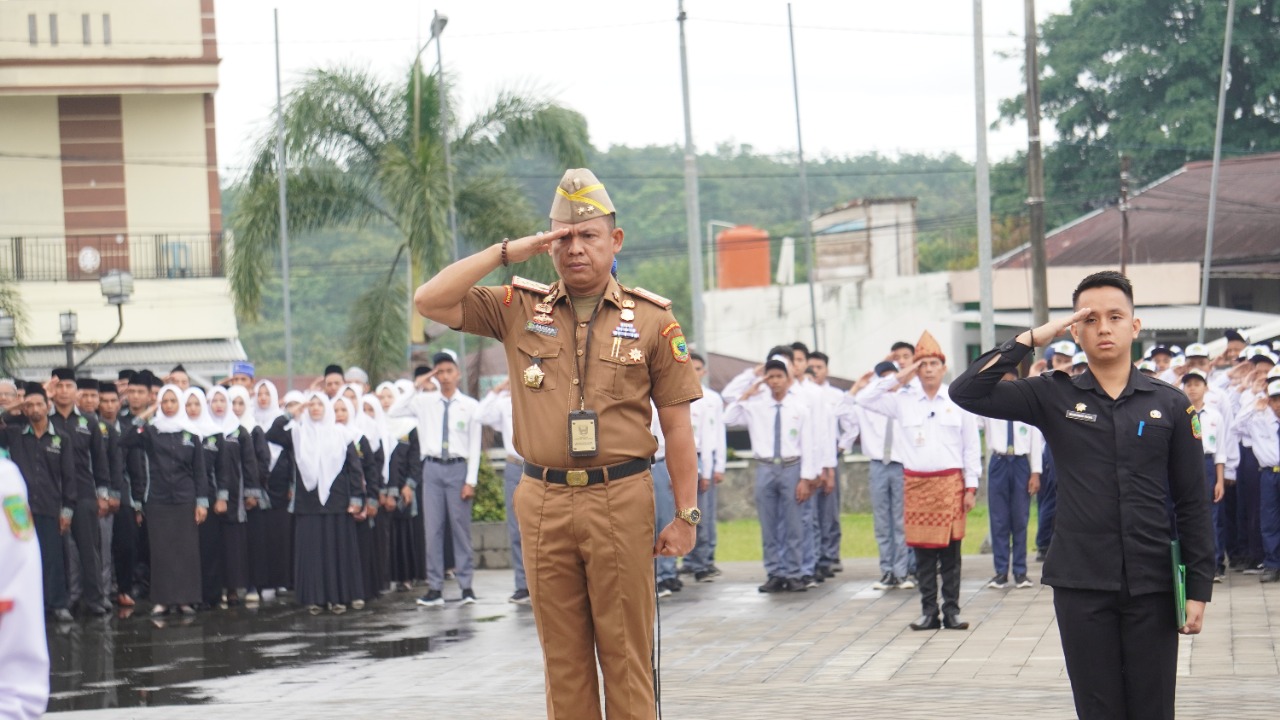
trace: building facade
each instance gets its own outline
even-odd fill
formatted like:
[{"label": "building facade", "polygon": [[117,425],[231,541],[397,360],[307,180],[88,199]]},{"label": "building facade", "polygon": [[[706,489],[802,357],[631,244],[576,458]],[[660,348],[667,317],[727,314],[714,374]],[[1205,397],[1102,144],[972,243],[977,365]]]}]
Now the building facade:
[{"label": "building facade", "polygon": [[[84,356],[121,329],[115,345],[96,355],[84,369],[103,376],[128,360],[148,367],[194,360],[211,371],[242,355],[224,269],[228,238],[224,237],[215,138],[215,95],[218,85],[218,57],[213,0],[7,0],[0,7],[0,129],[0,277],[16,285],[27,316],[18,374],[38,377],[63,358],[59,315],[70,310],[79,316],[76,356]],[[121,316],[102,298],[97,281],[110,271],[126,271],[134,277],[135,289]],[[203,347],[201,357],[184,360],[175,354]]]}]

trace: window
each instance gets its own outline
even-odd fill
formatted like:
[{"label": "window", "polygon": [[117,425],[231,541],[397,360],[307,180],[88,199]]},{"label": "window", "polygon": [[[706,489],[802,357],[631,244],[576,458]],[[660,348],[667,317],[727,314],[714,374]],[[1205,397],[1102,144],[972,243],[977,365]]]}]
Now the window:
[{"label": "window", "polygon": [[82,14],[82,28],[83,44],[87,46],[91,45],[91,16],[88,14]]},{"label": "window", "polygon": [[38,37],[37,18],[36,14],[29,14],[28,19],[29,45],[36,46],[38,43]]},{"label": "window", "polygon": [[49,25],[50,43],[53,47],[58,45],[58,30],[57,15],[52,12],[49,16]]},{"label": "window", "polygon": [[102,24],[103,28],[102,35],[102,41],[104,45],[112,45],[111,24],[110,14],[104,13],[102,17]]}]

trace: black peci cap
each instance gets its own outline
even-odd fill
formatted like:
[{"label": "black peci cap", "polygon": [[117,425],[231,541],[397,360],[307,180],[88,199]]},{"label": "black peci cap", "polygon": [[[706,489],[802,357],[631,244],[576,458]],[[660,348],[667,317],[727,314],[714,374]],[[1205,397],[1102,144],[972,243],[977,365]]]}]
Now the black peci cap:
[{"label": "black peci cap", "polygon": [[880,376],[887,372],[892,372],[896,373],[899,369],[895,362],[889,361],[881,361],[874,366],[874,373],[876,376]]},{"label": "black peci cap", "polygon": [[56,368],[52,371],[52,377],[60,381],[75,380],[75,374],[73,369],[64,367]]},{"label": "black peci cap", "polygon": [[439,352],[434,355],[432,359],[432,364],[436,366],[440,365],[442,363],[449,363],[457,366],[457,360],[453,355],[447,352]]},{"label": "black peci cap", "polygon": [[769,359],[764,365],[764,372],[766,373],[771,370],[779,370],[789,375],[789,367],[783,362],[776,359]]},{"label": "black peci cap", "polygon": [[337,374],[344,377],[344,371],[339,365],[331,364],[325,367],[323,375],[326,376],[333,374]]},{"label": "black peci cap", "polygon": [[132,382],[137,374],[133,369],[123,369],[118,372],[117,380]]},{"label": "black peci cap", "polygon": [[34,382],[29,382],[25,384],[25,395],[29,397],[32,396],[38,396],[47,399],[47,394],[44,388],[40,383]]},{"label": "black peci cap", "polygon": [[90,390],[97,391],[99,388],[99,383],[96,379],[90,378],[80,378],[76,380],[78,390]]},{"label": "black peci cap", "polygon": [[431,372],[431,367],[429,366],[420,365],[415,367],[413,372],[413,376],[415,379]]}]

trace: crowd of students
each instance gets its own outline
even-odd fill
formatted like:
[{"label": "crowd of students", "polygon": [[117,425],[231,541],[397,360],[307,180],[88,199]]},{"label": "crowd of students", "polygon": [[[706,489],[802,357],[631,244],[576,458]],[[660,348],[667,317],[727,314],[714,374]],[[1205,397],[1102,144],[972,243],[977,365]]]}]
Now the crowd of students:
[{"label": "crowd of students", "polygon": [[[115,383],[78,377],[63,367],[46,384],[0,381],[1,443],[24,475],[41,552],[47,611],[60,621],[72,620],[71,610],[98,616],[147,598],[155,615],[274,600],[284,590],[314,613],[357,608],[387,592],[426,584],[422,605],[440,605],[446,572],[456,573],[464,604],[476,599],[471,587],[470,501],[475,485],[482,423],[502,434],[508,457],[507,500],[519,479],[507,385],[498,386],[479,402],[458,392],[456,362],[441,353],[435,371],[419,367],[414,378],[370,387],[362,371],[331,366],[309,391],[280,393],[270,381],[254,379],[252,365],[239,363],[225,384],[203,391],[179,365],[162,378],[149,371],[121,371]],[[870,496],[882,571],[876,589],[914,588],[921,580],[904,525],[904,458],[938,442],[918,443],[873,386],[898,387],[889,380],[920,356],[920,348],[902,341],[847,393],[827,382],[828,358],[799,344],[772,348],[763,363],[695,403],[693,416],[700,463],[699,503],[710,521],[699,526],[698,545],[680,564],[666,558],[657,568],[659,597],[681,590],[685,572],[699,581],[715,578],[715,489],[724,476],[726,426],[746,427],[751,440],[766,578],[760,592],[803,592],[841,571],[839,454],[857,443],[870,460]],[[1277,445],[1280,375],[1274,350],[1229,331],[1227,351],[1212,359],[1204,345],[1153,348],[1136,369],[1185,389],[1205,447],[1206,491],[1213,500],[1220,581],[1229,567],[1280,582],[1280,449]],[[1040,531],[1035,541],[1041,560],[1053,537],[1054,477],[1052,456],[1035,427],[976,418],[972,434],[957,421],[953,464],[974,487],[981,470],[979,428],[993,457],[987,475],[995,574],[988,587],[1028,587],[1027,530],[1031,496],[1039,497]],[[1064,340],[1029,371],[1084,372],[1074,345]],[[516,586],[510,601],[527,604],[518,526],[509,516]],[[662,527],[674,506],[663,499],[661,431],[654,426],[660,442],[654,468],[657,522]],[[694,367],[705,376],[703,358],[693,355]],[[912,377],[902,387],[919,387],[923,378]]]},{"label": "crowd of students", "polygon": [[419,518],[423,501],[417,431],[412,420],[389,421],[387,412],[416,393],[412,382],[384,383],[372,392],[358,368],[346,373],[333,365],[309,391],[280,394],[271,381],[254,381],[252,365],[240,363],[226,383],[206,390],[194,386],[180,365],[162,379],[150,371],[122,371],[115,383],[75,377],[70,369],[57,369],[47,384],[0,381],[0,401],[5,405],[0,441],[25,478],[41,553],[46,610],[59,621],[73,620],[72,610],[91,615],[105,615],[115,605],[129,609],[145,597],[156,616],[272,600],[286,590],[313,613],[357,608],[393,589],[405,590],[426,577],[426,532]]}]

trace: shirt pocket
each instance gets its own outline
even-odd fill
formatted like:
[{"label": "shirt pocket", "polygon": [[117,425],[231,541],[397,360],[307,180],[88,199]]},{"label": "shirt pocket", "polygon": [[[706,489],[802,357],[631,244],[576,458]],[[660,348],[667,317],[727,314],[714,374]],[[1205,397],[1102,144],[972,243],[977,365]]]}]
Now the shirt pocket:
[{"label": "shirt pocket", "polygon": [[632,361],[628,356],[629,350],[625,348],[620,351],[619,358],[600,354],[598,363],[592,367],[590,373],[600,372],[601,376],[598,387],[601,393],[614,400],[625,400],[637,398],[648,399],[648,366],[646,360]]},{"label": "shirt pocket", "polygon": [[[522,365],[512,369],[516,374],[518,383],[531,393],[543,393],[555,390],[559,380],[569,369],[563,365],[565,359],[561,357],[563,347],[557,342],[539,337],[523,339],[516,344],[520,352]],[[525,371],[536,364],[545,375],[538,387],[533,387],[525,382]]]}]

